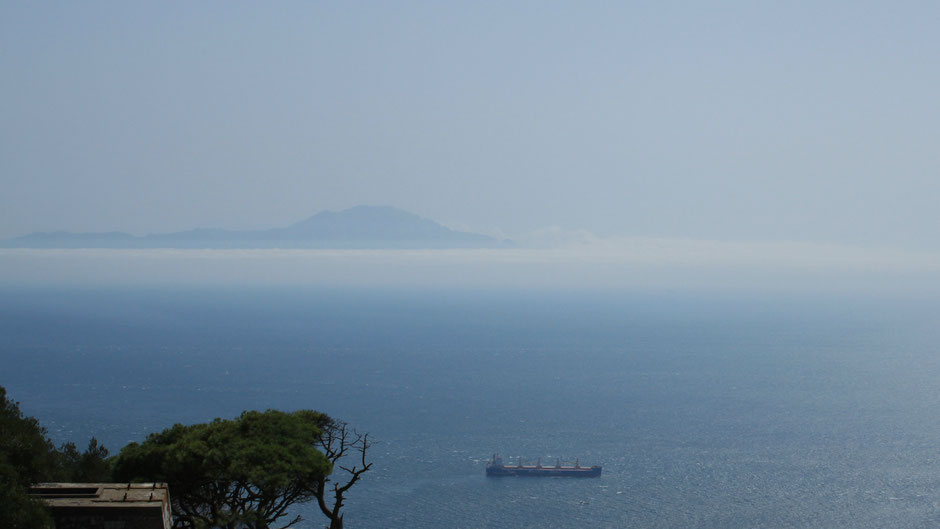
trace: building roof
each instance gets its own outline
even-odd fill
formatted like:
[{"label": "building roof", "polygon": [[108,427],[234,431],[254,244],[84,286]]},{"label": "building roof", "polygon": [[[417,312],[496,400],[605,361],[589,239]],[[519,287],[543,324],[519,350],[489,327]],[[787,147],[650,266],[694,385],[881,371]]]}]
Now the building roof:
[{"label": "building roof", "polygon": [[160,508],[169,507],[169,493],[166,483],[41,483],[33,485],[30,489],[30,495],[41,499],[51,507],[121,507],[125,508],[140,507]]}]

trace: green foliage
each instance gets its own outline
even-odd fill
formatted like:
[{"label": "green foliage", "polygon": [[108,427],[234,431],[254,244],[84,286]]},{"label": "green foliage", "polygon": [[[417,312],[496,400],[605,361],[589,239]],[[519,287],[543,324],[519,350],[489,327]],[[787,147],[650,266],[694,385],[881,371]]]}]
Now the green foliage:
[{"label": "green foliage", "polygon": [[110,463],[107,459],[109,452],[104,446],[98,444],[97,439],[93,437],[90,441],[87,449],[83,453],[78,452],[74,443],[70,442],[62,444],[58,450],[56,481],[73,482],[85,482],[90,483],[110,481],[111,477]]},{"label": "green foliage", "polygon": [[79,482],[105,482],[110,481],[111,472],[110,463],[108,460],[109,450],[102,445],[99,444],[96,438],[92,437],[85,452],[82,453],[74,472],[74,481]]},{"label": "green foliage", "polygon": [[43,480],[55,472],[57,455],[53,445],[46,436],[46,432],[34,418],[24,416],[16,402],[7,399],[5,388],[0,387],[0,400],[2,404],[0,411],[0,503],[3,507],[0,511],[0,527],[15,529],[51,527],[51,519],[43,505],[28,496],[28,488],[31,483]]},{"label": "green foliage", "polygon": [[108,451],[93,438],[84,453],[79,453],[73,443],[65,443],[57,450],[44,429],[35,418],[25,416],[19,408],[19,404],[7,398],[5,388],[0,387],[0,486],[0,527],[14,529],[31,529],[51,527],[52,521],[43,503],[28,496],[28,488],[33,483],[55,481],[78,482],[108,481],[110,471],[107,459]]},{"label": "green foliage", "polygon": [[55,474],[58,461],[58,456],[53,444],[46,436],[46,431],[35,418],[24,416],[16,402],[7,399],[5,388],[0,387],[0,398],[2,405],[0,412],[0,461],[13,465],[19,478],[28,482],[38,481]]},{"label": "green foliage", "polygon": [[0,463],[0,516],[0,527],[7,529],[50,529],[54,528],[51,515],[42,503],[28,495],[28,483],[23,483],[15,469],[11,465]]},{"label": "green foliage", "polygon": [[217,419],[209,423],[186,426],[178,424],[159,433],[151,434],[142,444],[132,443],[123,449],[114,463],[114,478],[119,481],[163,481],[169,484],[176,528],[208,527],[266,529],[279,522],[288,527],[299,521],[300,517],[281,521],[290,506],[314,499],[317,483],[332,471],[332,464],[317,448],[321,427],[331,422],[326,415],[307,410],[291,413],[269,410],[265,412],[249,411],[234,420]]}]

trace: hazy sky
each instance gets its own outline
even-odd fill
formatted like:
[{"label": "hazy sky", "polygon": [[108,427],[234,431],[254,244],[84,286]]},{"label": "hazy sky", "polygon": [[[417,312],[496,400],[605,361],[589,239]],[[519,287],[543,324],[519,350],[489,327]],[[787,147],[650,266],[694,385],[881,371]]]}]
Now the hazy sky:
[{"label": "hazy sky", "polygon": [[548,226],[587,230],[601,236],[643,236],[762,241],[788,240],[940,248],[940,178],[940,4],[933,2],[853,2],[838,2],[243,2],[1,2],[0,10],[0,238],[41,230],[161,232],[198,227],[258,228],[285,225],[323,210],[370,203],[397,206],[455,227],[515,237]]}]

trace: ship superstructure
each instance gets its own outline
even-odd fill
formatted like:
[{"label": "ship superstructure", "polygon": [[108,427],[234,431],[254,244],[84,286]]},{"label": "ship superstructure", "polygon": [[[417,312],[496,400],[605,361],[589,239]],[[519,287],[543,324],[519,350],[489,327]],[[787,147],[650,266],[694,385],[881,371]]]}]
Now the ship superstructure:
[{"label": "ship superstructure", "polygon": [[549,477],[553,476],[562,477],[600,477],[602,466],[585,467],[580,465],[577,459],[574,465],[563,465],[559,458],[553,466],[543,466],[539,458],[535,465],[525,465],[520,456],[518,464],[505,464],[499,454],[494,454],[492,460],[486,464],[486,475],[494,477],[515,476]]}]

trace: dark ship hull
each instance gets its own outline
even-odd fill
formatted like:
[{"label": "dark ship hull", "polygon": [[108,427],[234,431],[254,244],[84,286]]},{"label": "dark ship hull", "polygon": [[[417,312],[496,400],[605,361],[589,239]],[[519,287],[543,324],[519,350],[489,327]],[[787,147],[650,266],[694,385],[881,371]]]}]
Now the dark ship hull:
[{"label": "dark ship hull", "polygon": [[506,477],[511,476],[534,477],[601,477],[602,466],[581,467],[578,463],[574,466],[562,466],[560,462],[553,466],[542,466],[540,462],[535,465],[522,465],[521,460],[519,465],[505,465],[499,456],[495,455],[493,459],[486,465],[486,475],[490,477]]}]

